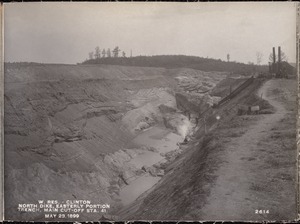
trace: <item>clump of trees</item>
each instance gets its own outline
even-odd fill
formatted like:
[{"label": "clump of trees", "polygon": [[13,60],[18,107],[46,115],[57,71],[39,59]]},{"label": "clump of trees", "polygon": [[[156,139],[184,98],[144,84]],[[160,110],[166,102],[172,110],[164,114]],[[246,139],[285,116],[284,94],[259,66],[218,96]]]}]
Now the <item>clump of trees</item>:
[{"label": "clump of trees", "polygon": [[121,57],[125,58],[126,56],[126,54],[123,50],[120,56],[121,49],[117,46],[112,50],[110,48],[104,49],[106,48],[101,49],[99,48],[101,47],[97,46],[94,51],[88,53],[89,60],[104,58],[109,58],[113,57],[116,58]]},{"label": "clump of trees", "polygon": [[209,58],[205,58],[193,56],[179,55],[167,55],[145,56],[137,56],[131,57],[131,53],[129,57],[123,57],[123,54],[120,54],[118,58],[112,57],[108,58],[106,54],[105,58],[89,60],[82,62],[82,64],[103,64],[116,65],[129,66],[152,67],[175,68],[180,68],[182,67],[196,69],[204,71],[214,71],[231,72],[239,74],[244,74],[253,73],[254,67],[257,72],[268,72],[268,65],[254,65],[253,63],[249,64],[240,63],[232,61],[223,61],[215,59]]}]

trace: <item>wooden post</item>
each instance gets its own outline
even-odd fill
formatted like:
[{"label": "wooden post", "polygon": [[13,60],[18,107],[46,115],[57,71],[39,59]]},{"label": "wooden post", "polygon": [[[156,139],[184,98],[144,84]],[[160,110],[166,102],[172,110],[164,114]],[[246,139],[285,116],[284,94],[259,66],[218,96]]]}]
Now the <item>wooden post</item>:
[{"label": "wooden post", "polygon": [[273,47],[273,66],[272,64],[273,70],[272,68],[274,74],[275,72],[277,75],[276,62],[276,58],[275,47]]},{"label": "wooden post", "polygon": [[277,71],[279,76],[283,75],[281,73],[281,48],[279,45],[278,50],[278,71]]},{"label": "wooden post", "polygon": [[276,63],[276,58],[275,47],[273,47],[273,63]]}]

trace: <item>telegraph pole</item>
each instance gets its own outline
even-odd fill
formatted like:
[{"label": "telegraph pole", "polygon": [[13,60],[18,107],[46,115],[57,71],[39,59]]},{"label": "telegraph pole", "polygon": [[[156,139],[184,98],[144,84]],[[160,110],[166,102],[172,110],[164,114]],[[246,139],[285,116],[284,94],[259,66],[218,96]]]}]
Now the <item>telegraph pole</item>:
[{"label": "telegraph pole", "polygon": [[276,73],[277,73],[276,64],[276,58],[275,47],[273,47],[273,67],[272,65],[273,69],[272,68],[273,71],[271,72]]},{"label": "telegraph pole", "polygon": [[281,48],[279,45],[278,50],[278,69],[277,70],[278,76],[279,76],[283,75],[281,73]]}]

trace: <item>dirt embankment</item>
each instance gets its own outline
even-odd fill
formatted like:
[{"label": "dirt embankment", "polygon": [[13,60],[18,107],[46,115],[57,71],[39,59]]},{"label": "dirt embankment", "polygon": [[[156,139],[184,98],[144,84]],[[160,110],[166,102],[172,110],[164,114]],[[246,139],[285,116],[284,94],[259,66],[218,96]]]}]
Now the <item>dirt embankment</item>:
[{"label": "dirt embankment", "polygon": [[[153,151],[152,147],[142,147],[132,140],[143,131],[157,125],[164,127],[165,123],[175,132],[179,133],[183,130],[178,128],[185,119],[177,107],[175,96],[175,92],[188,93],[181,84],[189,82],[201,87],[203,82],[210,83],[206,89],[211,89],[226,76],[222,73],[216,73],[213,78],[207,73],[190,69],[178,69],[148,68],[96,65],[26,65],[16,66],[10,65],[5,67],[5,169],[6,210],[7,218],[34,219],[38,220],[44,218],[32,213],[20,213],[16,211],[18,203],[35,203],[39,200],[56,199],[64,200],[75,199],[86,199],[110,203],[114,210],[121,205],[119,195],[120,188],[125,184],[124,179],[138,175],[142,172],[140,168],[132,165],[131,160],[146,151]],[[203,97],[197,88],[191,92]],[[184,82],[176,77],[186,77]],[[95,215],[95,221],[99,218]]]},{"label": "dirt embankment", "polygon": [[[210,131],[201,139],[202,134],[195,135],[195,139],[190,142],[186,154],[182,155],[167,168],[167,172],[163,180],[158,183],[155,187],[140,197],[137,201],[121,211],[122,217],[126,219],[161,220],[280,220],[296,218],[296,141],[296,133],[295,129],[296,117],[296,80],[284,80],[278,79],[266,82],[256,95],[260,82],[255,83],[245,91],[226,105],[214,112],[221,115],[220,122],[211,127]],[[253,106],[258,104],[265,110],[273,114],[246,115],[237,116],[237,109],[239,104]],[[203,130],[199,129],[199,133],[204,134]]]},{"label": "dirt embankment", "polygon": [[258,92],[258,96],[262,96],[266,100],[274,107],[275,111],[273,114],[254,116],[245,116],[241,117],[246,121],[241,125],[234,125],[230,124],[227,128],[219,131],[219,133],[223,134],[222,138],[227,137],[224,132],[230,132],[233,136],[236,132],[238,134],[222,145],[223,151],[216,154],[216,162],[219,161],[219,168],[213,173],[216,177],[209,195],[207,202],[201,210],[202,217],[206,220],[284,220],[296,218],[296,134],[295,130],[296,108],[296,86],[294,80],[281,80],[280,79],[267,81]]}]

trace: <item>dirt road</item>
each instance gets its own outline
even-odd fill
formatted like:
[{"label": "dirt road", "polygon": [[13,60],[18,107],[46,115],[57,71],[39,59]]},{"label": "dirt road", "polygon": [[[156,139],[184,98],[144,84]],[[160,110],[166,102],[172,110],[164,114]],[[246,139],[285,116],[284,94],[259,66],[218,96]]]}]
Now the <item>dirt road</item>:
[{"label": "dirt road", "polygon": [[[274,79],[266,82],[258,92],[258,96],[268,101],[277,111],[272,114],[246,116],[255,119],[242,135],[229,140],[224,147],[225,149],[219,155],[220,166],[215,172],[216,180],[207,199],[207,203],[201,210],[203,220],[271,220],[291,219],[295,218],[295,200],[296,196],[295,191],[295,180],[296,176],[295,167],[296,152],[293,142],[287,150],[284,138],[291,137],[290,142],[293,141],[293,117],[295,113],[287,104],[293,104],[295,90],[293,80],[284,80]],[[236,126],[236,131],[240,128]]]}]

